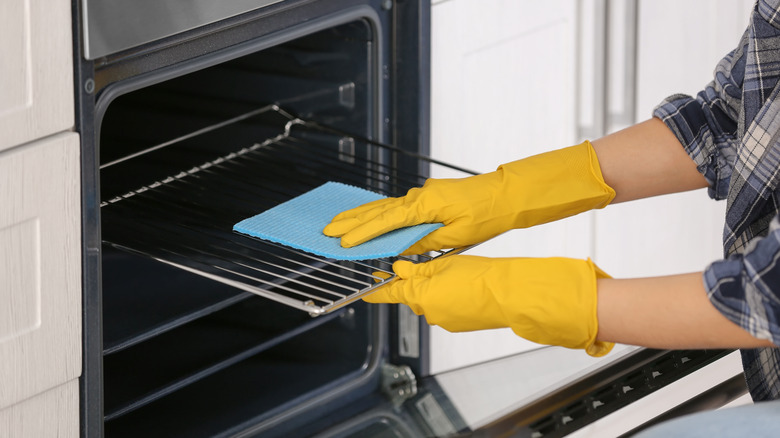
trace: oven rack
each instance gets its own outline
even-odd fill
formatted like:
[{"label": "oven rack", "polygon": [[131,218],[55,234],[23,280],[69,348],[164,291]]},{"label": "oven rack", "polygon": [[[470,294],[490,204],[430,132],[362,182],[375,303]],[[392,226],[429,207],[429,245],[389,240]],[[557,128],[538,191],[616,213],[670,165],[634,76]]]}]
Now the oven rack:
[{"label": "oven rack", "polygon": [[[386,164],[400,150],[362,138],[345,136],[341,132],[295,117],[276,106],[272,105],[227,123],[221,123],[213,129],[224,129],[262,113],[273,112],[283,116],[286,122],[282,131],[277,135],[102,202],[103,241],[114,248],[143,256],[309,313],[314,316],[331,312],[358,300],[393,278],[391,264],[400,258],[418,262],[460,251],[438,252],[427,255],[387,258],[362,261],[340,261],[318,256],[270,242],[234,233],[231,228],[236,222],[259,213],[329,181],[336,181],[365,188],[390,196],[398,196],[425,181],[423,176],[402,171]],[[111,166],[137,166],[162,147],[153,147],[127,161],[110,163]],[[185,145],[192,136],[185,136],[177,141],[168,141],[163,147]],[[386,273],[387,279],[377,276],[376,272]]]}]

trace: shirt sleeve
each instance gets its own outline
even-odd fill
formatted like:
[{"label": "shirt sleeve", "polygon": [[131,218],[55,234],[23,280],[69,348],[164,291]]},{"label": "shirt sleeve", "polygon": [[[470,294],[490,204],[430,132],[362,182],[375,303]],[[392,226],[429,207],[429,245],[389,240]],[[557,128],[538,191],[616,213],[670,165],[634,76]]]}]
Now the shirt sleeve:
[{"label": "shirt sleeve", "polygon": [[780,292],[778,288],[780,280],[780,214],[771,221],[769,232],[766,236],[753,239],[743,253],[733,255],[726,259],[714,262],[704,272],[704,284],[711,302],[722,314],[757,338],[770,340],[776,345],[780,345],[780,315],[777,311],[780,306]]},{"label": "shirt sleeve", "polygon": [[745,54],[748,32],[743,35],[737,48],[729,53],[717,64],[713,79],[695,98],[688,95],[678,94],[670,96],[655,108],[653,115],[663,121],[673,132],[709,183],[709,196],[715,199],[726,199],[728,192],[729,182],[734,165],[737,147],[740,140],[739,116],[742,97],[742,89],[745,73]]}]

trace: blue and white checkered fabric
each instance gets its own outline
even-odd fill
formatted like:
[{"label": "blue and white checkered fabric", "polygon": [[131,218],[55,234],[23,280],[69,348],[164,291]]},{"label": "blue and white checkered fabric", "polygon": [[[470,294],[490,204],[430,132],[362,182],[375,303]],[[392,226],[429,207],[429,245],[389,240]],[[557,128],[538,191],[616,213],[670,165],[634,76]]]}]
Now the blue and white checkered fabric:
[{"label": "blue and white checkered fabric", "polygon": [[[710,197],[728,200],[723,234],[724,260],[715,262],[705,270],[704,281],[711,301],[721,313],[756,337],[769,340],[780,346],[780,237],[780,193],[777,188],[780,181],[780,72],[780,0],[760,0],[753,10],[748,26],[737,48],[728,54],[716,67],[713,81],[695,97],[676,95],[669,97],[656,108],[654,115],[662,119],[675,133],[710,184]],[[756,401],[780,398],[780,348],[742,350],[743,362],[751,395]]]}]

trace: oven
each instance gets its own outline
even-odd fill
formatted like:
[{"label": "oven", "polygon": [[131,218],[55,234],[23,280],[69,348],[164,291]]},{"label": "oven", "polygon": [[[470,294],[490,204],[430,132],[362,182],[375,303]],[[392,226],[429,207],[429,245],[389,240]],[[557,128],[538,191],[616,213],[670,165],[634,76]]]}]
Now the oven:
[{"label": "oven", "polygon": [[[391,259],[342,263],[232,233],[233,224],[332,180],[395,196],[422,183],[434,165],[466,176],[472,172],[429,158],[429,2],[407,0],[244,0],[231,3],[175,0],[132,2],[85,0],[75,3],[78,127],[82,135],[84,252],[84,373],[81,380],[81,435],[90,437],[255,436],[561,436],[590,424],[728,355],[723,351],[666,352],[622,347],[604,360],[592,360],[581,353],[549,347],[439,375],[429,375],[427,325],[403,306],[366,305],[358,298],[375,286],[374,271],[390,271]],[[717,392],[739,395],[739,381]]]}]

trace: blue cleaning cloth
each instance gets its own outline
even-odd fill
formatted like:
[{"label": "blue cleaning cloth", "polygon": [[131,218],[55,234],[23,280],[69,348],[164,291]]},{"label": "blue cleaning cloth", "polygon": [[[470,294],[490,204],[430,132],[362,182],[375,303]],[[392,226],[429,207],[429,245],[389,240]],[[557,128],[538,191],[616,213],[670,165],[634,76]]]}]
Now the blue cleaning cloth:
[{"label": "blue cleaning cloth", "polygon": [[421,224],[392,231],[352,248],[341,247],[339,238],[330,237],[323,234],[322,230],[338,213],[384,197],[379,194],[360,188],[336,182],[328,182],[314,189],[255,216],[245,219],[233,226],[233,231],[278,243],[314,254],[338,260],[364,260],[396,256],[426,235],[444,225],[440,223],[432,224]]}]

